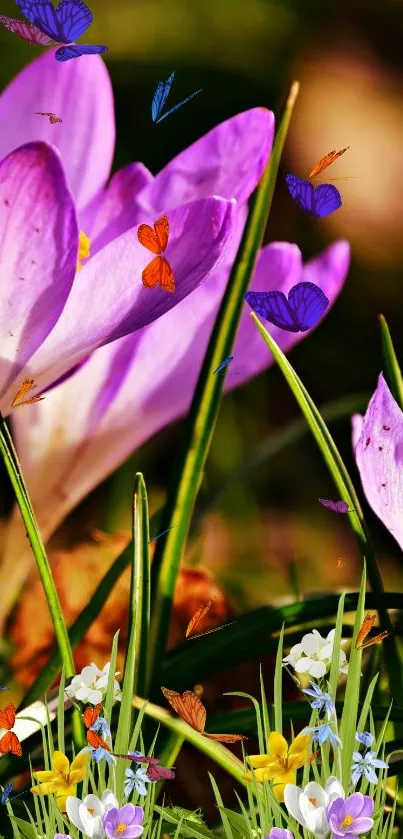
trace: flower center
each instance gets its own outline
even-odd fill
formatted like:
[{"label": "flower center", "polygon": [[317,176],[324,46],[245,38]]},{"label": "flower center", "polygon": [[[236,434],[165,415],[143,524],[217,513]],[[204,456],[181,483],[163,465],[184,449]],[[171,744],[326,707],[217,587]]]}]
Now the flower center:
[{"label": "flower center", "polygon": [[315,798],[308,798],[308,799],[312,805],[316,807],[317,801]]},{"label": "flower center", "polygon": [[352,817],[347,815],[344,819],[343,821],[342,828],[350,826],[353,822],[354,820]]},{"label": "flower center", "polygon": [[79,236],[79,245],[77,262],[76,269],[78,271],[82,269],[81,260],[86,259],[90,256],[90,240],[88,236],[82,231],[80,231]]},{"label": "flower center", "polygon": [[119,824],[116,829],[116,833],[121,833],[126,830],[127,826],[127,825],[123,823],[119,823]]},{"label": "flower center", "polygon": [[92,808],[88,807],[87,809],[90,814],[94,817],[95,813],[95,812],[94,808]]}]

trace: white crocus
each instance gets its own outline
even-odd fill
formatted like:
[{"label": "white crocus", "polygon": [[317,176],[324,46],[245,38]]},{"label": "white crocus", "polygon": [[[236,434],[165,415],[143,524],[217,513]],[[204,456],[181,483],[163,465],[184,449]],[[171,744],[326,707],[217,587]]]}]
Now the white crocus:
[{"label": "white crocus", "polygon": [[76,797],[72,796],[67,797],[66,808],[67,814],[70,820],[83,834],[91,839],[102,839],[106,836],[103,824],[103,816],[112,808],[119,808],[119,804],[114,794],[111,790],[106,790],[103,794],[101,800],[96,796],[92,794],[88,794],[82,801]]},{"label": "white crocus", "polygon": [[284,800],[287,810],[299,824],[306,828],[318,839],[325,839],[330,832],[326,811],[329,804],[338,797],[345,798],[345,793],[339,781],[333,776],[328,779],[324,789],[316,782],[309,782],[303,790],[294,784],[286,784],[284,791]]},{"label": "white crocus", "polygon": [[[66,693],[70,698],[74,698],[84,703],[88,703],[96,705],[102,702],[105,697],[109,674],[110,662],[108,662],[101,671],[94,662],[83,668],[80,674],[74,676],[70,685],[66,687]],[[121,690],[118,682],[114,679],[113,694],[114,701],[121,701]],[[114,675],[120,675],[118,670]]]},{"label": "white crocus", "polygon": [[[300,642],[292,647],[288,656],[283,659],[283,663],[289,664],[294,668],[295,672],[307,674],[314,678],[321,678],[330,670],[333,648],[335,630],[333,628],[329,633],[327,638],[323,638],[315,628],[312,632],[305,634]],[[340,650],[339,663],[339,671],[346,674],[348,667],[346,655],[343,650]],[[342,644],[347,642],[341,640]]]}]

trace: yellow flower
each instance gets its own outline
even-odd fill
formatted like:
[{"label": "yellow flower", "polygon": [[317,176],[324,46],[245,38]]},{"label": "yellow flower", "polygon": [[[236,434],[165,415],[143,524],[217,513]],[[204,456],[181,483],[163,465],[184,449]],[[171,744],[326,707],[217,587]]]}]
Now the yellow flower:
[{"label": "yellow flower", "polygon": [[[278,802],[284,802],[284,789],[287,784],[296,782],[296,770],[306,764],[309,757],[307,747],[312,734],[299,734],[289,747],[284,737],[278,732],[274,731],[269,735],[267,740],[268,754],[251,756],[247,759],[255,771],[254,776],[258,782],[273,780],[273,793]],[[246,776],[251,780],[251,772]]]},{"label": "yellow flower", "polygon": [[36,780],[40,782],[38,786],[34,786],[30,791],[35,795],[39,795],[41,791],[45,795],[52,793],[57,793],[56,800],[61,811],[66,811],[66,801],[68,796],[75,796],[77,783],[83,780],[86,774],[89,757],[89,753],[79,753],[74,759],[70,768],[70,763],[65,754],[59,751],[54,751],[52,758],[52,770],[34,772],[33,774]]}]

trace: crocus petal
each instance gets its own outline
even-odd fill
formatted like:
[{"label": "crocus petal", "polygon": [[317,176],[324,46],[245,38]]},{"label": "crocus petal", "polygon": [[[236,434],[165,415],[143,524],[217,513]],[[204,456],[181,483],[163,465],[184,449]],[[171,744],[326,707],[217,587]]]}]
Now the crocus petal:
[{"label": "crocus petal", "polygon": [[14,151],[0,163],[0,227],[1,231],[0,254],[1,277],[0,326],[3,337],[0,370],[2,396],[9,389],[10,397],[2,406],[2,411],[8,413],[16,391],[25,377],[22,372],[26,364],[51,331],[64,307],[74,279],[78,244],[78,228],[73,202],[58,155],[46,143],[30,143]]},{"label": "crocus petal", "polygon": [[301,789],[294,784],[286,784],[284,791],[284,802],[288,811],[299,824],[305,825],[305,821],[300,808],[300,801],[303,796]]},{"label": "crocus petal", "polygon": [[139,195],[139,200],[148,212],[169,210],[179,204],[214,195],[218,195],[228,199],[235,198],[241,204],[247,200],[255,188],[263,172],[271,150],[274,132],[274,115],[266,109],[259,107],[239,114],[216,127],[172,160]]},{"label": "crocus petal", "polygon": [[127,827],[122,836],[126,838],[124,839],[135,839],[140,836],[143,832],[143,827],[139,825],[134,824]]},{"label": "crocus petal", "polygon": [[[0,157],[4,157],[12,150],[29,141],[44,140],[56,146],[61,154],[69,185],[79,208],[83,208],[97,196],[108,178],[114,153],[115,131],[113,96],[109,75],[101,56],[83,56],[78,60],[61,64],[55,61],[53,51],[48,51],[24,68],[0,95],[0,123],[8,128],[0,135]],[[51,124],[47,118],[35,115],[35,110],[55,113],[62,118],[63,123]]]},{"label": "crocus petal", "polygon": [[222,259],[233,232],[233,227],[238,211],[236,202],[215,198],[206,198],[178,208],[169,213],[170,239],[164,255],[169,262],[175,275],[176,291],[171,295],[159,287],[151,289],[144,288],[141,279],[142,271],[150,261],[150,252],[138,242],[137,229],[131,229],[99,251],[77,275],[61,317],[49,337],[31,360],[38,386],[44,387],[98,347],[150,324],[177,305],[203,282]]},{"label": "crocus petal", "polygon": [[403,494],[403,413],[393,397],[382,374],[380,374],[376,391],[373,395],[362,423],[361,433],[355,448],[355,455],[365,495],[369,504],[397,541],[401,549],[403,549],[403,518],[402,514]]},{"label": "crocus petal", "polygon": [[80,799],[74,796],[69,796],[66,801],[66,808],[67,814],[70,820],[79,830],[83,832],[85,830],[83,821],[80,816],[80,809],[83,805]]},{"label": "crocus petal", "polygon": [[144,212],[135,200],[139,192],[147,185],[153,181],[153,176],[142,163],[132,163],[115,173],[105,190],[100,200],[93,225],[86,231],[91,238],[91,250],[92,256],[109,242],[143,220]]}]

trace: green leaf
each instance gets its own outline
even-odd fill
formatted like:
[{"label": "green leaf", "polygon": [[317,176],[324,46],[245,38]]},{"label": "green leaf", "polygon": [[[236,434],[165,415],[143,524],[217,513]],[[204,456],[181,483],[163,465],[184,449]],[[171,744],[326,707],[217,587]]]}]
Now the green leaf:
[{"label": "green leaf", "polygon": [[351,779],[352,754],[355,748],[355,734],[357,730],[357,718],[359,702],[362,656],[362,650],[355,647],[359,630],[363,622],[364,614],[366,575],[364,567],[354,627],[353,640],[351,648],[344,698],[344,704],[340,727],[340,737],[343,745],[342,756],[342,778],[341,782],[344,789],[347,790]]},{"label": "green leaf", "polygon": [[386,371],[386,377],[391,391],[396,401],[403,411],[403,379],[388,326],[386,320],[383,315],[379,315],[383,353],[385,361]]},{"label": "green leaf", "polygon": [[[146,487],[142,473],[136,473],[133,497],[133,521],[132,525],[133,535],[132,542],[133,546],[130,593],[129,634],[125,660],[123,686],[118,725],[114,748],[115,752],[126,754],[129,746],[133,712],[132,697],[139,692],[139,687],[145,688],[146,664],[150,608],[149,579],[149,552],[148,509]],[[116,770],[116,796],[122,797],[125,766],[123,761],[119,761]]]},{"label": "green leaf", "polygon": [[282,735],[282,689],[283,667],[282,661],[283,655],[284,624],[282,625],[276,657],[276,661],[274,679],[274,730]]},{"label": "green leaf", "polygon": [[150,637],[148,680],[148,692],[159,683],[168,634],[175,585],[197,495],[201,482],[219,410],[225,376],[215,376],[214,371],[230,352],[235,338],[244,302],[244,296],[254,268],[263,239],[271,205],[281,156],[299,86],[294,82],[275,139],[271,156],[261,181],[255,193],[240,246],[216,320],[199,377],[189,414],[183,433],[182,444],[168,496],[168,501],[164,518],[164,529],[176,524],[174,529],[170,529],[163,541],[158,542],[152,566],[152,617]]},{"label": "green leaf", "polygon": [[[351,509],[348,515],[352,529],[355,535],[363,557],[367,564],[368,575],[372,589],[379,597],[384,591],[380,570],[369,539],[362,511],[353,484],[339,452],[329,431],[315,405],[298,376],[270,334],[264,327],[253,312],[251,316],[278,364],[309,425],[342,499],[346,501]],[[395,696],[403,697],[403,688],[401,668],[395,665],[399,660],[395,638],[392,633],[384,644],[390,687]],[[388,614],[380,602],[377,608],[381,628],[393,633],[393,627]]]}]

